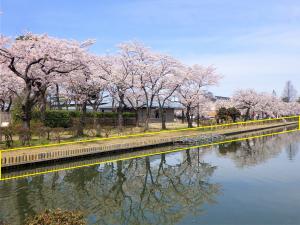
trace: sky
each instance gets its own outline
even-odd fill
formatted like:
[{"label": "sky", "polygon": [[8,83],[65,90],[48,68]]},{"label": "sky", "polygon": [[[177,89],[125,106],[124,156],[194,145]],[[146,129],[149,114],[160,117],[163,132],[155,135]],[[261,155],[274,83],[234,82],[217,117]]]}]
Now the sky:
[{"label": "sky", "polygon": [[215,95],[229,96],[239,89],[252,88],[262,92],[271,92],[275,90],[280,96],[286,81],[291,80],[300,95],[300,0],[163,0],[24,0],[0,0],[0,11],[1,33],[8,36],[14,37],[28,31],[35,33],[47,33],[52,36],[69,39],[83,40],[93,38],[98,42],[91,49],[94,53],[103,54],[114,51],[119,42],[134,40],[143,42],[148,46],[157,51],[172,55],[186,64],[214,65],[223,78],[218,86],[210,89]]}]

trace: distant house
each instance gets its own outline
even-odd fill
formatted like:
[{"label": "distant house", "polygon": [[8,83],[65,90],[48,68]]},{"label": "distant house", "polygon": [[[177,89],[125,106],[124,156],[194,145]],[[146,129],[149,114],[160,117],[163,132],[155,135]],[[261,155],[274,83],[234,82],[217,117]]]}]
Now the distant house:
[{"label": "distant house", "polygon": [[[170,103],[165,105],[164,110],[166,118],[166,122],[174,122],[175,116],[175,111],[177,110],[181,110],[182,108],[180,104],[172,103]],[[161,116],[159,112],[159,108],[157,103],[154,103],[151,109],[150,116],[150,122],[154,123],[157,122],[161,122]],[[143,107],[138,110],[138,118],[139,122],[143,122],[146,120],[147,112],[147,108],[145,107]],[[111,103],[107,103],[107,104],[102,105],[99,111],[104,112],[112,112],[113,110]],[[136,111],[131,108],[126,108],[125,111],[130,112],[134,112]]]}]

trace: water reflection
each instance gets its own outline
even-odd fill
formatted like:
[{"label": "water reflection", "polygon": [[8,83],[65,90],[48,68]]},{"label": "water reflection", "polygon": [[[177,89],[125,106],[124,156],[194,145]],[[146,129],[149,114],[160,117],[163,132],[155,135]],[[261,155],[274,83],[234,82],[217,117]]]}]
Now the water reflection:
[{"label": "water reflection", "polygon": [[218,163],[208,163],[204,161],[205,157],[214,153],[217,158],[227,158],[234,162],[236,168],[251,167],[266,163],[271,159],[278,156],[282,152],[286,152],[289,159],[294,160],[299,150],[300,135],[296,133],[230,143],[209,148],[195,149],[169,154],[164,154],[136,159],[103,164],[95,166],[31,177],[7,181],[0,183],[0,221],[4,220],[13,224],[22,224],[26,217],[48,208],[59,208],[67,210],[80,210],[84,212],[90,224],[178,224],[188,217],[201,217],[202,213],[207,213],[208,205],[218,205],[221,196],[227,197],[221,183],[213,179],[217,169]]},{"label": "water reflection", "polygon": [[220,188],[218,184],[212,184],[209,180],[216,168],[201,161],[197,156],[197,151],[187,151],[174,154],[157,156],[112,163],[41,176],[4,182],[1,186],[1,201],[6,203],[1,205],[1,217],[20,224],[26,216],[47,208],[79,209],[84,211],[92,224],[174,224],[181,220],[188,213],[200,214],[204,203],[214,203],[214,198],[219,192]]},{"label": "water reflection", "polygon": [[226,144],[222,144],[218,146],[217,150],[219,155],[227,157],[231,159],[235,162],[236,166],[241,168],[245,167],[254,166],[265,162],[277,156],[285,149],[290,160],[293,160],[296,156],[299,150],[299,147],[300,137],[299,133],[294,133],[290,134],[279,135],[268,137],[264,137],[256,139],[247,140],[242,142],[234,142]]}]

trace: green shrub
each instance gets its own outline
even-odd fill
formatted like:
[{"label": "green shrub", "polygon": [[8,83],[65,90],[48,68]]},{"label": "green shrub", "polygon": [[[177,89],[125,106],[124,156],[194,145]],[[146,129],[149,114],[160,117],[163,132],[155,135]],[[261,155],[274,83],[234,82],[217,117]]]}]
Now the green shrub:
[{"label": "green shrub", "polygon": [[226,109],[228,108],[222,107],[217,111],[217,117],[219,120],[223,120],[227,121],[228,117],[230,117],[234,123],[235,122],[236,122],[238,118],[242,117],[241,116],[241,113],[237,108],[233,107]]},{"label": "green shrub", "polygon": [[66,128],[70,127],[72,123],[71,117],[69,112],[67,111],[59,111],[49,110],[51,111],[46,111],[45,116],[45,126],[53,128],[59,127]]},{"label": "green shrub", "polygon": [[12,126],[7,126],[9,127],[2,128],[2,132],[5,138],[5,145],[8,149],[9,148],[13,146],[13,140],[14,130]]},{"label": "green shrub", "polygon": [[117,118],[117,113],[115,112],[95,112],[92,114],[98,118]]},{"label": "green shrub", "polygon": [[[22,121],[22,108],[21,103],[20,101],[16,101],[14,104],[14,106],[11,111],[13,121],[15,122],[19,122]],[[36,107],[34,107],[31,113],[31,117],[32,121],[39,121],[41,117],[41,113],[40,110]]]},{"label": "green shrub", "polygon": [[136,115],[136,113],[129,112],[125,112],[124,114],[123,112],[123,117],[126,118],[134,118]]},{"label": "green shrub", "polygon": [[[118,114],[115,112],[88,112],[87,111],[86,116],[92,118],[94,117],[99,118],[117,118]],[[135,113],[129,112],[124,112],[123,115],[124,118],[131,118],[135,117]]]},{"label": "green shrub", "polygon": [[237,109],[234,107],[230,107],[232,108],[228,108],[227,111],[228,116],[230,116],[232,118],[233,122],[237,122],[235,121],[241,116],[241,112]]},{"label": "green shrub", "polygon": [[79,118],[80,117],[82,113],[79,111],[65,111],[69,113],[70,117],[75,118]]},{"label": "green shrub", "polygon": [[227,114],[228,116],[227,111],[227,109],[225,107],[221,107],[217,112],[217,115],[218,119],[223,120],[225,120],[226,122],[227,118]]}]

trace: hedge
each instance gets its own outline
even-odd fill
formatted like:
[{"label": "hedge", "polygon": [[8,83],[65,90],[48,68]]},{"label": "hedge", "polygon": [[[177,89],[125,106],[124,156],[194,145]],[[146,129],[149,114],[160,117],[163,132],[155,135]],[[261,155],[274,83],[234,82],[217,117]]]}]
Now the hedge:
[{"label": "hedge", "polygon": [[[71,126],[72,124],[72,119],[75,118],[79,118],[82,114],[83,113],[79,111],[57,110],[47,110],[45,113],[45,120],[44,122],[45,126],[54,128],[55,127],[62,127],[67,128]],[[87,118],[117,118],[118,114],[115,112],[87,112],[86,115]],[[41,117],[41,113],[40,111],[34,110],[31,115],[33,121],[39,121]],[[134,118],[136,114],[131,112],[124,112],[123,115],[124,118]],[[14,112],[13,115],[14,120],[19,121],[21,120],[20,112]]]},{"label": "hedge", "polygon": [[57,127],[61,127],[66,128],[70,127],[72,123],[72,118],[70,114],[66,111],[46,111],[45,115],[45,119],[44,124],[45,126],[53,128]]}]

